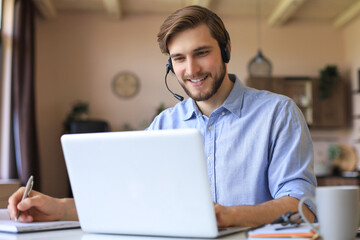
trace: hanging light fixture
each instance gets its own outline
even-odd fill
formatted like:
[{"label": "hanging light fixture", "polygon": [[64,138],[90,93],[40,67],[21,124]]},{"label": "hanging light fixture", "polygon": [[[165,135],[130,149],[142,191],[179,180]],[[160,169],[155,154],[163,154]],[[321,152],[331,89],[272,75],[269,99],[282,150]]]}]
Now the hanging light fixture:
[{"label": "hanging light fixture", "polygon": [[258,45],[258,51],[255,57],[251,59],[248,65],[248,70],[250,77],[267,77],[271,76],[272,72],[272,65],[270,61],[262,54],[261,47],[261,35],[260,26],[261,22],[260,5],[260,0],[257,0],[257,25]]}]

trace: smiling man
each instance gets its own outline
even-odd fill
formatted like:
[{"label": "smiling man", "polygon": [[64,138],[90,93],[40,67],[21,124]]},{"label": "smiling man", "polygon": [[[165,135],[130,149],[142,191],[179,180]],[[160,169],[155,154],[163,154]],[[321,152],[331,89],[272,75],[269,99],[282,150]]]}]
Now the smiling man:
[{"label": "smiling man", "polygon": [[[299,199],[306,195],[313,195],[316,183],[313,171],[312,144],[308,129],[301,112],[290,98],[264,91],[259,91],[245,87],[236,76],[227,72],[227,64],[230,60],[231,43],[229,35],[222,21],[216,14],[205,8],[198,6],[190,6],[179,10],[168,17],[161,27],[158,36],[159,45],[162,52],[169,55],[169,63],[180,84],[190,98],[163,112],[150,125],[149,130],[163,129],[198,128],[203,134],[207,159],[208,173],[219,226],[258,226],[272,221],[280,215],[289,211],[296,212]],[[309,203],[305,210],[308,217],[314,220],[313,207]]]},{"label": "smiling man", "polygon": [[[284,96],[245,87],[236,76],[227,72],[227,64],[230,60],[231,45],[229,36],[221,19],[214,12],[199,6],[189,6],[175,12],[166,19],[160,29],[158,40],[161,51],[169,56],[169,67],[190,98],[164,111],[155,118],[147,130],[196,128],[203,134],[209,179],[219,227],[238,226],[257,226],[269,223],[282,214],[289,211],[296,212],[299,199],[305,196],[314,196],[316,181],[313,171],[313,156],[312,143],[306,123],[300,111],[291,99]],[[77,220],[76,208],[73,199],[55,199],[32,190],[30,197],[20,201],[25,188],[21,188],[9,198],[9,210],[13,219],[16,215],[18,210],[22,211],[19,220],[25,222],[51,220]],[[309,203],[303,209],[308,218],[314,220],[314,207]]]},{"label": "smiling man", "polygon": [[211,35],[208,26],[205,24],[200,24],[199,26],[179,33],[169,41],[168,46],[170,54],[170,58],[174,70],[177,74],[179,82],[189,97],[196,101],[199,107],[205,115],[209,116],[211,112],[222,104],[232,88],[232,83],[226,73],[226,66],[221,57],[221,52],[218,43]]}]

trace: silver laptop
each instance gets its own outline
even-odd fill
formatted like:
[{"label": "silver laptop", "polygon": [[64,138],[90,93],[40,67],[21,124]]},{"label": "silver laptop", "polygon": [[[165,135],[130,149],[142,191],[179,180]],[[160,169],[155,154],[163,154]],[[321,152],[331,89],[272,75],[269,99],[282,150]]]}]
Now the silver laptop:
[{"label": "silver laptop", "polygon": [[202,237],[213,238],[223,235],[247,229],[248,228],[236,228],[219,231],[217,227],[216,218],[207,173],[207,168],[204,153],[203,138],[200,132],[194,129],[180,130],[142,131],[77,134],[62,135],[61,141],[71,185],[81,226],[85,232],[139,235],[172,236],[177,237]]}]

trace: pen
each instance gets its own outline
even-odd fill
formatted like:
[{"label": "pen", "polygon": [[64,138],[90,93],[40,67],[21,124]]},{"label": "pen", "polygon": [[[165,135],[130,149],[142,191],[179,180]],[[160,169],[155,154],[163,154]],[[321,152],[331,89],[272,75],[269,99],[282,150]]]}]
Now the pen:
[{"label": "pen", "polygon": [[[34,181],[33,183],[33,176],[30,176],[30,177],[27,182],[26,186],[22,199],[22,201],[28,197],[32,189]],[[15,221],[17,221],[21,213],[22,212],[18,210],[17,217],[16,215]]]}]

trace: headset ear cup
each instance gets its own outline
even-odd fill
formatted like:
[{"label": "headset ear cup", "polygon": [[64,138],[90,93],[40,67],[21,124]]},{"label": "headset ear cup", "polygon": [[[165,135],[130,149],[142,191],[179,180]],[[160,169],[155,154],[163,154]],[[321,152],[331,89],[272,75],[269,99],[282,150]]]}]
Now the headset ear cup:
[{"label": "headset ear cup", "polygon": [[229,44],[224,44],[223,46],[222,44],[221,51],[223,62],[228,63],[230,61],[231,53],[230,54]]},{"label": "headset ear cup", "polygon": [[226,40],[226,44],[222,44],[221,47],[221,51],[222,57],[224,62],[227,63],[230,61],[231,54],[230,49],[230,38],[228,33],[225,29],[224,32]]}]

